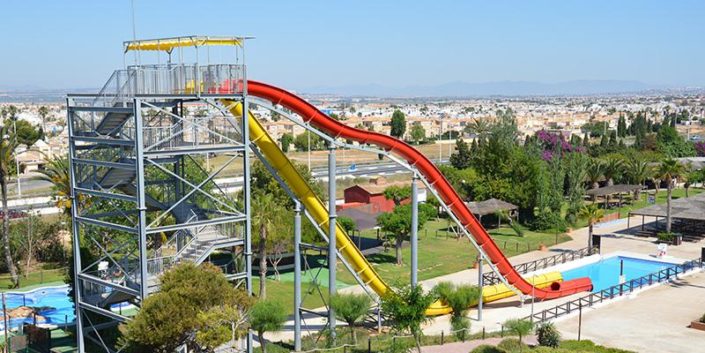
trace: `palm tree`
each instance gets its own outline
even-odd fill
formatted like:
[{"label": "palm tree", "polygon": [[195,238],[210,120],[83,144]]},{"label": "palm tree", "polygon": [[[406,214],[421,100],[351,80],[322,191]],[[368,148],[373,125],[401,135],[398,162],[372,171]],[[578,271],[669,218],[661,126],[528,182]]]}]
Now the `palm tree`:
[{"label": "palm tree", "polygon": [[[645,182],[653,173],[650,166],[648,162],[642,158],[634,156],[626,161],[625,166],[626,174],[629,179],[630,183],[641,185],[643,186]],[[636,189],[634,195],[635,199],[639,200],[641,189]]]},{"label": "palm tree", "polygon": [[38,114],[40,115],[42,122],[42,129],[44,134],[46,134],[46,118],[49,113],[49,111],[47,107],[45,106],[41,106],[38,110]]},{"label": "palm tree", "polygon": [[3,125],[0,129],[0,133],[2,136],[0,143],[0,197],[2,198],[3,226],[2,238],[6,265],[11,276],[12,284],[15,289],[19,284],[19,279],[16,267],[13,262],[10,248],[9,231],[10,222],[9,217],[7,185],[10,174],[10,167],[14,164],[13,158],[14,152],[17,146],[17,139],[11,136],[11,131],[7,125]]},{"label": "palm tree", "polygon": [[684,174],[686,168],[681,163],[674,159],[670,158],[663,161],[657,169],[657,176],[666,182],[667,186],[667,206],[666,229],[667,234],[671,232],[672,220],[672,207],[671,202],[672,198],[673,182],[678,176]]},{"label": "palm tree", "polygon": [[266,299],[267,254],[267,243],[268,235],[276,231],[282,224],[281,220],[282,208],[275,200],[271,193],[257,192],[252,195],[252,224],[253,230],[259,235],[258,242],[259,270],[259,299]]},{"label": "palm tree", "polygon": [[586,205],[582,207],[579,213],[579,216],[586,219],[588,223],[588,247],[592,249],[593,243],[592,241],[594,224],[601,219],[604,215],[604,210],[599,208],[595,203],[590,205]]},{"label": "palm tree", "polygon": [[613,157],[608,158],[604,164],[604,174],[606,181],[606,185],[610,186],[614,185],[614,179],[621,175],[623,171],[623,160]]},{"label": "palm tree", "polygon": [[56,194],[56,207],[63,210],[64,215],[70,215],[71,210],[70,189],[70,177],[69,162],[67,156],[62,156],[50,160],[45,166],[45,169],[37,171],[41,174],[35,179],[46,181],[51,183]]},{"label": "palm tree", "polygon": [[491,125],[488,119],[473,119],[464,129],[464,131],[470,134],[474,134],[477,140],[484,140],[491,130]]},{"label": "palm tree", "polygon": [[604,173],[604,166],[603,162],[597,159],[592,159],[586,172],[587,178],[590,183],[592,189],[599,188],[599,180],[603,177]]}]

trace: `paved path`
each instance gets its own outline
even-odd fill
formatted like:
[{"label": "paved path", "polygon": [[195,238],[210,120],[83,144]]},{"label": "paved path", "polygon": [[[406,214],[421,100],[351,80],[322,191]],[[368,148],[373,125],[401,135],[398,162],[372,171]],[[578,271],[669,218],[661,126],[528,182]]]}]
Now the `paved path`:
[{"label": "paved path", "polygon": [[[490,345],[495,346],[506,338],[492,337],[494,338],[488,338],[484,340],[472,340],[464,342],[455,342],[442,345],[426,346],[421,347],[421,353],[467,353],[478,346],[485,345]],[[538,344],[535,336],[530,336],[523,338],[523,343],[530,345],[536,345]]]},{"label": "paved path", "polygon": [[[705,352],[705,332],[688,328],[690,321],[695,320],[705,313],[705,273],[698,273],[669,284],[656,287],[624,300],[614,301],[600,308],[583,311],[581,337],[592,340],[602,345],[621,348],[643,353],[682,352]],[[577,339],[578,317],[572,317],[556,322],[557,327],[562,333],[564,339]]]}]

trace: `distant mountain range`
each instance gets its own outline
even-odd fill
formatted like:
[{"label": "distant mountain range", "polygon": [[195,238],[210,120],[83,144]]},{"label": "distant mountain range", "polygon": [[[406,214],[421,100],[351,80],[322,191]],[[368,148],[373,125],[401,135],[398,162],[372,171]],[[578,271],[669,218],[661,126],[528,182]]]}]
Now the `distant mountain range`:
[{"label": "distant mountain range", "polygon": [[410,97],[474,97],[497,96],[545,96],[568,95],[589,95],[635,93],[657,90],[665,90],[673,88],[668,86],[648,84],[638,81],[610,80],[575,80],[553,83],[545,83],[529,81],[504,81],[473,83],[457,81],[433,86],[411,86],[401,87],[385,86],[376,84],[339,86],[321,86],[302,89],[301,92],[313,94],[330,94],[342,96]]}]

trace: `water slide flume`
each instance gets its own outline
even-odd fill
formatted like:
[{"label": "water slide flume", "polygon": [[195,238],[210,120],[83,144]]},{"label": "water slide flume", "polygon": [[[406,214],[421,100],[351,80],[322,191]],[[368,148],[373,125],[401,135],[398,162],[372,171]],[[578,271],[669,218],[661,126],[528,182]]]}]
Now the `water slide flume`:
[{"label": "water slide flume", "polygon": [[[328,229],[328,212],[323,202],[316,195],[278,145],[269,135],[261,124],[252,114],[248,113],[250,137],[253,143],[257,145],[260,150],[272,167],[279,172],[280,176],[299,199],[315,221],[320,224],[322,229]],[[381,296],[389,291],[389,287],[377,273],[355,245],[341,226],[336,223],[336,238],[338,249],[345,258],[368,286]],[[503,284],[483,287],[483,302],[490,302],[513,296],[515,292]],[[562,280],[560,272],[553,272],[535,276],[528,280],[536,284],[537,288],[544,288]],[[426,314],[432,316],[448,314],[452,311],[450,307],[441,301],[437,301],[427,309]],[[232,114],[239,117],[242,113],[242,105],[227,101],[226,105],[231,107]]]},{"label": "water slide flume", "polygon": [[[538,299],[551,299],[591,290],[592,284],[589,278],[580,278],[563,282],[555,281],[540,289],[538,283],[536,288],[516,271],[511,264],[435,165],[422,154],[404,142],[386,135],[350,127],[329,117],[304,100],[282,89],[256,81],[248,81],[248,94],[262,98],[285,107],[297,113],[307,122],[333,137],[349,139],[362,144],[373,144],[401,157],[417,169],[429,184],[433,186],[451,211],[462,223],[508,283],[523,293],[529,295],[533,295]],[[289,186],[309,212],[323,229],[327,229],[328,215],[326,208],[280,149],[253,115],[248,114],[250,137]],[[340,226],[336,225],[336,239],[339,245],[338,249],[356,270],[361,279],[373,290],[382,296],[390,289],[363,256]],[[242,107],[226,100],[224,103],[231,106],[232,113],[236,116],[242,115]]]}]

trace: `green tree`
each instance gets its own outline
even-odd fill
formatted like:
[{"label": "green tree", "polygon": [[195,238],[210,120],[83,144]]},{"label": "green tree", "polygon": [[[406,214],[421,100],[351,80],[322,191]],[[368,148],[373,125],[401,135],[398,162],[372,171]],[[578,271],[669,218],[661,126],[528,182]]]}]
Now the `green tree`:
[{"label": "green tree", "polygon": [[478,287],[468,285],[456,286],[450,282],[440,282],[434,289],[441,300],[452,308],[451,325],[458,339],[464,340],[468,332],[467,331],[470,327],[470,322],[466,316],[468,310],[470,306],[478,302],[481,292]]},{"label": "green tree", "polygon": [[275,233],[280,230],[283,222],[281,217],[283,210],[272,194],[267,193],[255,192],[252,198],[252,230],[258,234],[257,243],[259,262],[259,298],[264,299],[266,298],[267,252],[267,244],[269,235]]},{"label": "green tree", "polygon": [[339,225],[344,229],[346,233],[350,234],[357,229],[354,219],[351,218],[346,216],[338,216],[336,220]]},{"label": "green tree", "polygon": [[[411,204],[396,206],[393,211],[380,214],[377,218],[377,222],[383,231],[389,234],[394,239],[395,243],[396,263],[402,265],[402,255],[401,250],[404,239],[410,234],[412,225],[411,222]],[[424,203],[418,205],[418,228],[420,229],[430,218],[435,217],[436,211],[434,207]]]},{"label": "green tree", "polygon": [[[27,146],[31,146],[38,140],[42,138],[43,132],[41,129],[37,129],[31,124],[28,121],[16,119],[9,119],[4,121],[5,125],[9,125],[14,133],[16,129],[16,137],[18,141],[18,144],[23,144]],[[13,138],[15,136],[13,133]]]},{"label": "green tree", "polygon": [[603,162],[597,159],[592,159],[590,163],[586,172],[587,178],[590,183],[592,189],[599,188],[599,181],[603,178],[604,174],[605,167]]},{"label": "green tree", "polygon": [[566,214],[566,218],[572,225],[577,221],[577,216],[584,202],[585,186],[585,181],[587,177],[587,171],[589,167],[590,160],[586,155],[579,153],[569,153],[564,159],[566,177],[566,181],[568,201],[568,208]]},{"label": "green tree", "polygon": [[470,123],[465,126],[464,131],[467,133],[475,135],[475,140],[477,139],[482,140],[486,139],[488,135],[491,131],[492,126],[487,119],[473,119]]},{"label": "green tree", "polygon": [[42,123],[42,129],[45,133],[46,131],[46,119],[49,113],[49,111],[47,107],[45,106],[41,106],[38,110],[38,115],[39,113]]},{"label": "green tree", "polygon": [[398,138],[402,138],[406,130],[406,119],[404,113],[397,109],[393,113],[391,120],[391,126],[390,135]]},{"label": "green tree", "polygon": [[670,158],[661,162],[661,163],[656,172],[658,178],[666,182],[667,186],[667,203],[666,232],[671,234],[672,218],[672,193],[674,181],[677,177],[685,173],[685,166],[675,159]]},{"label": "green tree", "polygon": [[280,139],[281,147],[282,151],[286,153],[289,152],[290,146],[294,141],[294,138],[292,134],[288,133],[284,133],[281,137]]},{"label": "green tree", "polygon": [[426,132],[421,123],[417,121],[412,124],[410,132],[411,137],[414,142],[414,143],[419,144],[420,142],[425,140]]},{"label": "green tree", "polygon": [[[643,158],[639,156],[633,155],[627,158],[624,165],[626,175],[630,183],[643,186],[646,181],[653,173],[652,169],[647,161]],[[641,189],[636,189],[634,194],[635,200],[640,198]]]},{"label": "green tree", "polygon": [[3,242],[3,248],[5,260],[5,264],[11,277],[13,288],[19,287],[19,279],[16,266],[12,259],[12,255],[10,247],[9,230],[10,224],[8,202],[8,197],[7,186],[11,168],[14,163],[14,152],[17,146],[17,140],[11,132],[8,125],[6,124],[0,128],[0,133],[2,136],[0,143],[0,197],[2,197],[3,225],[3,232],[2,236]]},{"label": "green tree", "polygon": [[275,332],[280,330],[283,328],[287,318],[286,308],[280,302],[265,300],[259,302],[253,306],[250,315],[250,324],[253,330],[257,332],[262,349],[262,353],[266,353],[267,351],[266,339],[264,338],[264,334],[268,332]]},{"label": "green tree", "polygon": [[588,223],[588,247],[592,248],[593,244],[592,240],[594,224],[604,217],[604,210],[600,209],[596,204],[590,204],[582,207],[579,214],[580,217],[586,219]]},{"label": "green tree", "polygon": [[71,201],[69,160],[66,155],[49,160],[44,169],[38,171],[39,175],[35,178],[51,183],[55,193],[54,195],[56,207],[60,209],[65,216],[70,216],[71,210]]},{"label": "green tree", "polygon": [[433,291],[425,293],[421,286],[416,286],[406,285],[404,286],[395,288],[382,296],[382,301],[381,305],[383,312],[389,316],[392,329],[398,333],[408,333],[414,336],[416,346],[418,353],[421,353],[420,342],[420,338],[422,334],[421,325],[429,319],[425,313],[426,309],[437,299],[437,295]]},{"label": "green tree", "polygon": [[622,138],[626,137],[627,133],[627,127],[625,118],[623,113],[620,113],[618,120],[617,129],[617,133],[618,137]]},{"label": "green tree", "polygon": [[523,319],[513,319],[505,322],[504,325],[509,331],[514,333],[519,336],[520,349],[521,353],[523,349],[522,341],[524,336],[528,335],[533,329],[533,322]]},{"label": "green tree", "polygon": [[324,148],[325,144],[323,140],[317,135],[310,132],[311,131],[307,131],[303,133],[296,136],[294,140],[294,145],[297,151],[311,151],[320,150]]},{"label": "green tree", "polygon": [[449,160],[452,166],[458,169],[464,169],[469,167],[471,163],[471,156],[469,148],[467,143],[461,138],[456,141],[455,151],[450,155]]},{"label": "green tree", "polygon": [[616,157],[610,157],[604,162],[603,167],[603,174],[606,180],[607,187],[614,185],[614,180],[622,175],[624,169],[623,166],[624,165],[623,160]]},{"label": "green tree", "polygon": [[201,330],[198,314],[209,311],[213,308],[223,308],[224,306],[237,307],[239,312],[246,312],[252,303],[250,298],[243,290],[234,288],[228,281],[218,267],[210,264],[204,264],[199,266],[189,263],[181,263],[163,274],[160,278],[160,291],[143,300],[141,309],[133,319],[121,327],[124,338],[129,345],[136,348],[140,351],[171,353],[178,347],[184,344],[193,350],[202,349],[199,345],[196,333]]},{"label": "green tree", "polygon": [[395,206],[399,206],[403,200],[407,199],[411,197],[411,186],[405,185],[406,186],[393,185],[388,187],[384,190],[384,195],[387,200],[391,200],[394,202]]},{"label": "green tree", "polygon": [[371,300],[369,296],[363,293],[364,294],[337,294],[330,299],[330,304],[334,311],[337,318],[347,323],[349,327],[353,343],[353,344],[357,344],[357,339],[354,327],[356,323],[368,312],[371,304]]}]

